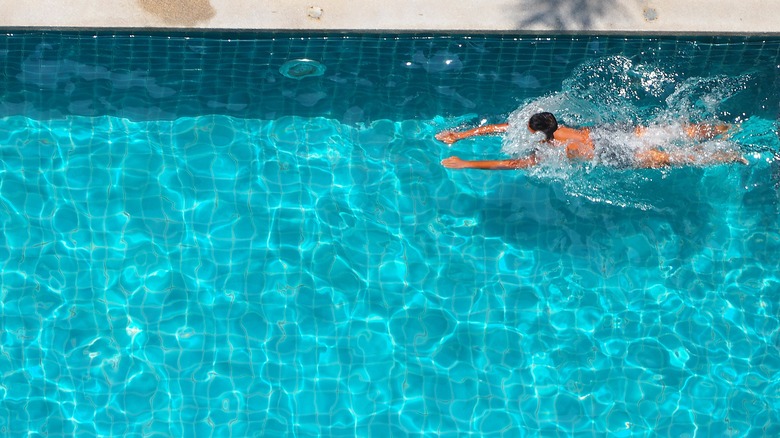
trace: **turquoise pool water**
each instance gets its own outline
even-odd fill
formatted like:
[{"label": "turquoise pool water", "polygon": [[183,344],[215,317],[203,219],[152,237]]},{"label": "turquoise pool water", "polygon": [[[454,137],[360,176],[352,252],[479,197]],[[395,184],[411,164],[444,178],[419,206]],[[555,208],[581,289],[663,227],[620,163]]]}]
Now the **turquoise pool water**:
[{"label": "turquoise pool water", "polygon": [[[7,436],[488,436],[777,436],[780,432],[780,215],[773,154],[778,150],[775,121],[780,104],[780,40],[737,38],[488,37],[228,35],[139,35],[31,33],[1,36],[0,234],[0,432]],[[633,171],[562,165],[528,172],[447,171],[438,164],[444,156],[493,157],[525,148],[520,139],[491,137],[445,146],[432,138],[440,130],[505,120],[515,109],[552,107],[573,123],[719,120],[741,126],[728,143],[743,150],[750,165]],[[326,67],[323,75],[296,80],[282,76],[278,68],[291,59],[312,59]]]}]

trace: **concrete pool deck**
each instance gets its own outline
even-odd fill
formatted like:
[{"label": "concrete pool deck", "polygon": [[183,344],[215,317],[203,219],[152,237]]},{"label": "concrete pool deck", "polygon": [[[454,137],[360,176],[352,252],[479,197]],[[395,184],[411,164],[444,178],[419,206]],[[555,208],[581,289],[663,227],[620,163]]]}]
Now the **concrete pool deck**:
[{"label": "concrete pool deck", "polygon": [[389,2],[342,0],[32,0],[23,1],[3,0],[0,4],[0,27],[7,29],[51,28],[55,29],[158,29],[241,30],[272,31],[279,30],[384,32],[461,32],[540,33],[703,34],[780,35],[780,1],[774,0],[441,0],[394,0]]}]

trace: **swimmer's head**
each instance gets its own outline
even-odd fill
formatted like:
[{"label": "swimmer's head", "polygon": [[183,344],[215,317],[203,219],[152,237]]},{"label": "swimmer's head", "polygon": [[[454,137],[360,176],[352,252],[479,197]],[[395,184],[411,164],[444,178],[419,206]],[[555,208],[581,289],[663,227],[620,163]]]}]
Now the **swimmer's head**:
[{"label": "swimmer's head", "polygon": [[558,124],[554,114],[547,112],[541,112],[530,117],[528,124],[529,129],[533,132],[542,131],[546,136],[545,140],[549,141],[554,139],[553,134],[558,128]]}]

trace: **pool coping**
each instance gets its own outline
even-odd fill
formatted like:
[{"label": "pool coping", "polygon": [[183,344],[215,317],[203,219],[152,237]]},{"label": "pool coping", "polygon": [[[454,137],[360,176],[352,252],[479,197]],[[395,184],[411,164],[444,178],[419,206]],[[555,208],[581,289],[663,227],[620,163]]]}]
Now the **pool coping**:
[{"label": "pool coping", "polygon": [[0,27],[6,31],[23,30],[92,30],[143,31],[263,32],[303,31],[309,33],[480,33],[524,34],[689,35],[737,35],[780,36],[780,27],[776,23],[776,17],[780,16],[780,2],[769,0],[435,0],[395,0],[391,8],[376,1],[355,2],[346,0],[104,0],[98,3],[93,0],[71,0],[67,2],[48,0],[30,0],[2,5]]}]

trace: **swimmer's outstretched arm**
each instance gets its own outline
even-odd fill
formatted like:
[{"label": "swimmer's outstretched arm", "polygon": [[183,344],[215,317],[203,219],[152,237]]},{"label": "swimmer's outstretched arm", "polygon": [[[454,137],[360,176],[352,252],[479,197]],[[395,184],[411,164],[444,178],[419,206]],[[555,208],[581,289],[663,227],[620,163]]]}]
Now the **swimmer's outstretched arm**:
[{"label": "swimmer's outstretched arm", "polygon": [[510,170],[527,168],[536,165],[538,162],[534,154],[524,158],[503,160],[463,160],[456,156],[450,157],[441,161],[441,163],[444,167],[454,169],[472,169],[495,170]]},{"label": "swimmer's outstretched arm", "polygon": [[450,131],[446,131],[436,134],[435,138],[447,144],[452,144],[456,141],[471,137],[484,135],[504,133],[508,127],[508,123],[501,124],[496,124],[486,125],[460,132]]}]

